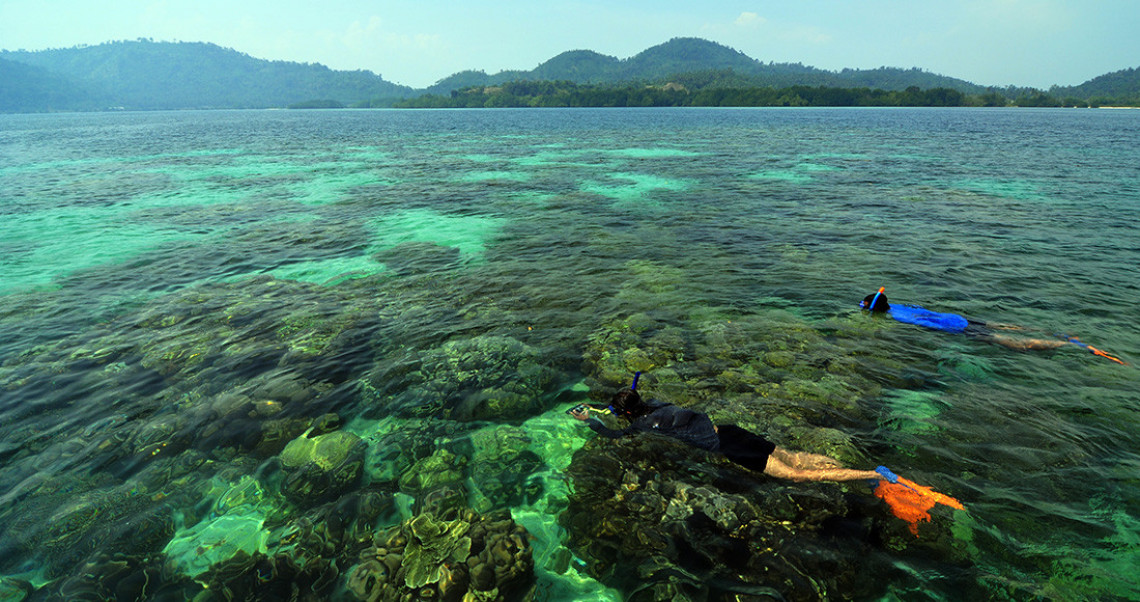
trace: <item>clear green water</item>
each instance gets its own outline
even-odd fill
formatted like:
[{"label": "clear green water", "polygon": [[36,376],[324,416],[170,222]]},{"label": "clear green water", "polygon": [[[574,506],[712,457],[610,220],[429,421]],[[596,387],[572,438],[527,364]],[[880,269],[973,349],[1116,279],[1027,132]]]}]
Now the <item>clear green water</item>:
[{"label": "clear green water", "polygon": [[[422,501],[406,476],[445,449],[461,457],[469,505],[483,512],[506,506],[531,535],[542,599],[619,599],[624,593],[556,560],[569,536],[557,520],[573,490],[566,471],[590,433],[562,413],[571,403],[604,396],[634,369],[645,370],[643,390],[764,431],[782,446],[813,447],[806,432],[839,432],[851,442],[845,461],[867,467],[882,464],[962,500],[968,512],[935,511],[945,542],[878,543],[870,560],[852,555],[845,562],[895,567],[873,599],[954,599],[964,586],[997,599],[1140,599],[1140,435],[1136,266],[1140,261],[1140,115],[1128,111],[850,110],[687,110],[248,112],[0,116],[0,574],[43,586],[33,597],[55,592],[80,572],[126,579],[95,560],[118,556],[198,579],[240,555],[299,549],[284,533],[301,518],[328,521],[284,494],[279,456],[313,418],[331,412],[366,444],[363,475],[342,496],[381,491],[391,506],[378,527],[410,517]],[[1018,352],[972,339],[864,317],[854,305],[880,285],[895,300],[1027,328],[1027,336],[1074,335],[1129,362],[1123,367],[1070,346],[1051,352]],[[535,462],[506,462],[520,472],[484,481],[478,469],[521,451]],[[473,387],[515,409],[447,405]],[[491,483],[540,483],[539,494],[499,499]],[[807,359],[823,357],[856,370],[815,372]],[[504,432],[522,447],[508,453],[495,446]],[[869,500],[869,488],[848,484],[845,494]],[[957,550],[954,563],[930,552],[940,546]],[[837,538],[829,544],[841,558],[849,546]],[[773,411],[760,392],[782,400]]]}]

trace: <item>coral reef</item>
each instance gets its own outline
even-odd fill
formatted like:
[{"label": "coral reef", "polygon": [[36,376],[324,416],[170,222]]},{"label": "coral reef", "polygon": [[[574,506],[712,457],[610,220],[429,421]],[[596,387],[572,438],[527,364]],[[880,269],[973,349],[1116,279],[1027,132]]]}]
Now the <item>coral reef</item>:
[{"label": "coral reef", "polygon": [[[5,595],[70,599],[327,599],[351,590],[360,599],[525,600],[538,582],[547,591],[611,591],[594,581],[575,590],[585,573],[635,599],[698,598],[719,592],[764,597],[775,592],[792,599],[817,590],[848,597],[874,589],[833,566],[821,539],[840,529],[870,533],[896,550],[928,544],[955,561],[955,540],[938,520],[924,528],[922,544],[871,506],[832,488],[741,487],[741,470],[666,442],[593,444],[569,459],[588,434],[552,407],[587,396],[602,400],[642,371],[642,390],[660,399],[706,411],[716,419],[767,432],[782,444],[859,462],[864,454],[848,432],[882,420],[879,383],[845,347],[789,312],[770,308],[743,315],[685,301],[698,291],[684,271],[652,261],[632,260],[617,295],[624,312],[596,316],[588,306],[541,335],[520,329],[514,312],[543,297],[543,282],[524,283],[517,300],[481,303],[478,280],[439,274],[462,263],[453,248],[413,242],[384,253],[393,268],[384,278],[357,278],[330,287],[263,276],[185,289],[66,337],[9,354],[0,368],[0,386],[25,403],[12,410],[16,423],[0,446],[3,459],[0,558]],[[38,589],[20,577],[16,558],[38,561],[47,583]],[[61,417],[50,438],[36,429],[35,412]],[[572,388],[561,371],[581,357],[584,379]],[[105,408],[79,403],[89,394],[108,402]],[[836,578],[804,578],[812,570]]]},{"label": "coral reef", "polygon": [[[905,531],[905,523],[891,520],[884,509],[871,502],[863,484],[793,484],[775,481],[731,465],[727,461],[661,437],[646,436],[602,442],[593,441],[577,452],[569,471],[574,483],[569,507],[560,520],[570,534],[568,546],[587,563],[584,570],[604,583],[624,591],[628,600],[703,600],[736,595],[792,600],[872,598],[882,585],[879,580],[895,571],[888,559],[873,553],[874,534],[884,531],[904,546],[896,527]],[[942,556],[944,561],[960,561],[961,555],[948,537],[926,543],[929,553]],[[937,517],[933,531],[949,535],[949,521]]]},{"label": "coral reef", "polygon": [[452,521],[437,519],[430,514],[421,514],[389,529],[377,532],[372,546],[360,552],[360,562],[347,572],[347,588],[357,599],[370,602],[415,599],[436,599],[447,602],[462,600],[522,600],[527,598],[533,586],[533,560],[526,532],[504,512],[481,515],[467,509]]},{"label": "coral reef", "polygon": [[[419,354],[418,369],[412,377],[413,383],[395,402],[402,413],[411,416],[468,421],[476,420],[517,421],[540,412],[545,397],[556,376],[538,350],[510,337],[487,335],[453,340]],[[391,378],[391,374],[375,374],[367,379],[376,382]]]}]

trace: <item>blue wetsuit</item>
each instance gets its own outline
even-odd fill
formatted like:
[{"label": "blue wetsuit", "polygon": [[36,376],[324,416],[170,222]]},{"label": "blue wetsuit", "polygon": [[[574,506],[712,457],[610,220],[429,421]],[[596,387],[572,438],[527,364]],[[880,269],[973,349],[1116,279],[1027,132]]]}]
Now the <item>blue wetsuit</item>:
[{"label": "blue wetsuit", "polygon": [[896,304],[891,306],[886,314],[898,321],[933,329],[955,333],[964,333],[973,323],[962,316],[956,314],[935,312],[918,306]]}]

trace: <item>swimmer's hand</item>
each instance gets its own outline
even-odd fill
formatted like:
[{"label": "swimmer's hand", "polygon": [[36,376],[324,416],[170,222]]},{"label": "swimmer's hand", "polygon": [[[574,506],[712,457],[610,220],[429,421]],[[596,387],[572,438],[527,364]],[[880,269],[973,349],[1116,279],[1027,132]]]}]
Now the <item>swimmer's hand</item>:
[{"label": "swimmer's hand", "polygon": [[583,421],[587,420],[589,417],[589,408],[584,404],[580,404],[567,411],[567,414],[578,420]]}]

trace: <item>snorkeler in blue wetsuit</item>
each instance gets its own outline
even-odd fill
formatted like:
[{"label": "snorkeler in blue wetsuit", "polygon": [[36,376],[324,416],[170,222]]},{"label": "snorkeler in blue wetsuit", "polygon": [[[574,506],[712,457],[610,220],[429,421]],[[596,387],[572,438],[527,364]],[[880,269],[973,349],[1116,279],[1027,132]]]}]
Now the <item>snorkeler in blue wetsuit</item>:
[{"label": "snorkeler in blue wetsuit", "polygon": [[897,321],[942,331],[962,334],[1017,350],[1043,350],[1059,348],[1075,340],[1036,339],[1011,337],[993,332],[994,328],[1015,330],[1019,327],[971,320],[957,314],[936,312],[914,305],[889,304],[883,288],[875,293],[867,296],[859,305],[864,309],[868,309],[873,313],[884,313]]}]

